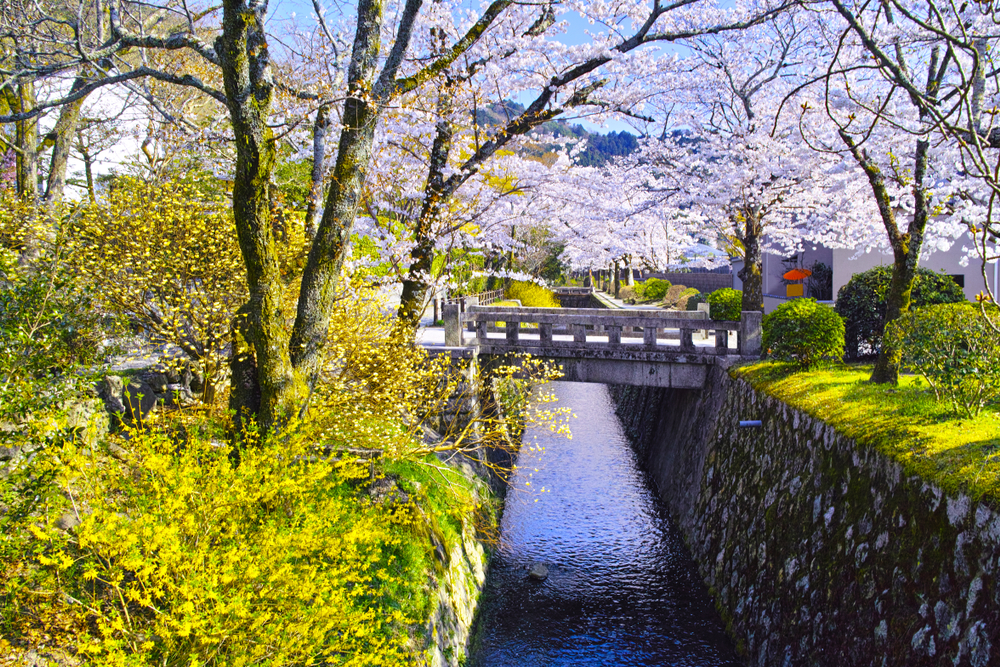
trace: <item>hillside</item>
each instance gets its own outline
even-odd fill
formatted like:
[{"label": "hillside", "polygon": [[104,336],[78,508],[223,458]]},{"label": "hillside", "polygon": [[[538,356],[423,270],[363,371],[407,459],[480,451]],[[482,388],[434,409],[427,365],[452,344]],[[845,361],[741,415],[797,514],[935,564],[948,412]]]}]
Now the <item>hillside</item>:
[{"label": "hillside", "polygon": [[[638,148],[637,136],[625,131],[602,133],[592,132],[579,124],[572,124],[564,120],[554,120],[540,126],[536,132],[567,140],[586,140],[586,148],[575,157],[576,164],[583,166],[602,166],[615,158],[629,155]],[[507,101],[502,104],[494,104],[476,111],[476,121],[480,126],[489,127],[500,125],[506,122],[508,118],[524,111],[524,105],[511,101]],[[542,143],[533,149],[529,149],[529,153],[541,156],[555,149],[555,143]]]}]

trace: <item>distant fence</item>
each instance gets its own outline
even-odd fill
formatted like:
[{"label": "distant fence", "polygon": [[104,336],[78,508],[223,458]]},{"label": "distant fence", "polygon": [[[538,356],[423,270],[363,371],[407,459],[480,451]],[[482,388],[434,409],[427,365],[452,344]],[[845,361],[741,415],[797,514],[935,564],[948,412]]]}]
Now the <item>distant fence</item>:
[{"label": "distant fence", "polygon": [[443,304],[456,304],[460,305],[459,312],[464,314],[468,306],[477,305],[488,305],[500,300],[504,300],[505,292],[502,288],[465,295],[442,298],[435,297],[433,300],[433,321],[437,323],[441,318]]}]

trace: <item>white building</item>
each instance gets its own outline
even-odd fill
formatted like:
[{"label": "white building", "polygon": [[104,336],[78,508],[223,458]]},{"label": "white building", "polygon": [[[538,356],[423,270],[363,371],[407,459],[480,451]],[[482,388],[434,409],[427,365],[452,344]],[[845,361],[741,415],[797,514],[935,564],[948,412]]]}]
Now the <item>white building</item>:
[{"label": "white building", "polygon": [[[782,279],[783,274],[793,267],[809,268],[819,261],[833,269],[832,299],[829,303],[834,303],[838,292],[850,279],[853,275],[881,265],[893,265],[892,254],[885,254],[874,249],[869,252],[819,247],[787,257],[772,253],[763,253],[762,265],[765,314],[770,312],[788,298],[786,284]],[[986,288],[980,272],[980,262],[974,259],[969,261],[967,266],[962,266],[962,259],[966,254],[962,248],[963,243],[957,242],[947,251],[936,251],[920,262],[920,266],[952,276],[963,290],[967,299],[974,301],[977,294]],[[997,295],[999,262],[988,267],[989,284]],[[734,289],[742,289],[742,282],[737,275],[743,264],[742,259],[733,262]]]}]

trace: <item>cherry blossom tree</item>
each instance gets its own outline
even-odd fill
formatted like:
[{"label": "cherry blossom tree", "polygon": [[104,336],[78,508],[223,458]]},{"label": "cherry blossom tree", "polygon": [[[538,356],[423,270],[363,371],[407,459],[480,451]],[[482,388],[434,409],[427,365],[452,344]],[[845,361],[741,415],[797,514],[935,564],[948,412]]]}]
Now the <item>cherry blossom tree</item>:
[{"label": "cherry blossom tree", "polygon": [[685,129],[646,139],[639,154],[633,157],[636,188],[649,192],[673,230],[691,240],[704,240],[743,254],[743,310],[763,310],[762,253],[765,246],[791,253],[808,234],[825,225],[830,216],[830,201],[823,191],[825,176],[839,160],[837,156],[813,151],[804,143],[796,115],[778,113],[802,75],[802,62],[810,47],[800,14],[789,13],[735,34],[705,36],[688,41],[693,54],[677,67],[688,85],[675,85],[673,94],[662,103],[670,112],[663,126]]},{"label": "cherry blossom tree", "polygon": [[[893,257],[893,272],[888,295],[885,325],[908,311],[916,268],[923,253],[947,247],[968,229],[961,221],[974,212],[969,203],[982,200],[983,189],[957,167],[963,162],[955,143],[942,140],[941,127],[953,128],[971,109],[969,65],[976,60],[976,39],[969,39],[965,45],[948,37],[979,25],[978,10],[969,8],[956,14],[948,7],[936,12],[933,5],[889,2],[874,9],[833,0],[815,24],[817,43],[824,45],[825,68],[814,77],[812,86],[821,85],[819,115],[807,106],[802,108],[803,123],[812,125],[810,142],[822,150],[843,150],[863,171]],[[886,345],[880,350],[871,379],[878,383],[896,383],[901,352]],[[976,130],[968,135],[986,143],[988,133]],[[832,127],[837,139],[820,138]]]}]

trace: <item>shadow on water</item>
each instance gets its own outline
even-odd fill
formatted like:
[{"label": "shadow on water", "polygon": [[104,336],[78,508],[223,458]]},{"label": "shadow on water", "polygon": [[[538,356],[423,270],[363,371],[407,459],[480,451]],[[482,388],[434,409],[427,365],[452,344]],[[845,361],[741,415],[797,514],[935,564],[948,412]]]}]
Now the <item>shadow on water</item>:
[{"label": "shadow on water", "polygon": [[[605,385],[554,382],[560,405],[571,407],[576,417],[571,422],[572,440],[538,429],[525,432],[525,445],[534,439],[542,451],[524,446],[502,521],[501,542],[487,580],[471,664],[477,667],[621,666],[646,665],[736,666],[740,664],[677,529],[641,471],[618,422]],[[549,578],[540,582],[528,578],[528,569],[536,562],[548,566]]]}]

